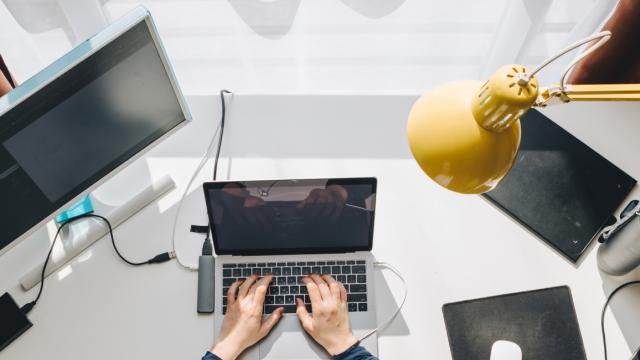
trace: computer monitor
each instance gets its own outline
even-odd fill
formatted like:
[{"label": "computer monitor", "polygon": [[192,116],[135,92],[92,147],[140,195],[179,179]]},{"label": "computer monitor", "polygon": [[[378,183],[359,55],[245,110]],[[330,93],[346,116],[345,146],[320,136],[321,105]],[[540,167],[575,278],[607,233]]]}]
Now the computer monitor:
[{"label": "computer monitor", "polygon": [[164,137],[191,119],[185,100],[179,88],[149,12],[143,8],[137,8],[96,35],[78,46],[8,94],[0,99],[0,255],[54,216],[59,211],[90,191]]}]

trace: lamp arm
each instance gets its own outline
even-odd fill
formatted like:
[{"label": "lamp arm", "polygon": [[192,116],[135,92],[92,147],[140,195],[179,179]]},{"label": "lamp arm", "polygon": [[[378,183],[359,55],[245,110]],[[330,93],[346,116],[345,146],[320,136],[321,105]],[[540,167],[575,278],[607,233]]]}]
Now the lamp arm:
[{"label": "lamp arm", "polygon": [[542,89],[534,105],[538,107],[546,107],[544,106],[573,101],[640,101],[640,84],[581,84],[565,85],[564,90],[559,86]]}]

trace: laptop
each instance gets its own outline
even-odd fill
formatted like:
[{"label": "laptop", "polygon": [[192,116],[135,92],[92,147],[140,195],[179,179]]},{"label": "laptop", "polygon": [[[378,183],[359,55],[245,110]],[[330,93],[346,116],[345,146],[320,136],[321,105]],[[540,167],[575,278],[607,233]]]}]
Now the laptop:
[{"label": "laptop", "polygon": [[[228,286],[238,279],[243,279],[254,273],[265,275],[270,272],[274,275],[265,299],[264,312],[265,317],[281,306],[285,308],[284,316],[268,336],[243,354],[243,359],[322,359],[331,357],[302,328],[296,315],[295,297],[301,297],[312,313],[309,296],[302,282],[303,276],[313,273],[331,275],[344,284],[348,294],[348,308],[354,334],[357,339],[377,327],[374,289],[372,248],[377,180],[373,178],[335,178],[331,179],[293,179],[246,181],[220,181],[207,183],[203,185],[214,247],[217,256],[215,275],[215,332],[219,331],[226,312]],[[361,343],[373,354],[377,355],[377,338],[374,334]]]}]

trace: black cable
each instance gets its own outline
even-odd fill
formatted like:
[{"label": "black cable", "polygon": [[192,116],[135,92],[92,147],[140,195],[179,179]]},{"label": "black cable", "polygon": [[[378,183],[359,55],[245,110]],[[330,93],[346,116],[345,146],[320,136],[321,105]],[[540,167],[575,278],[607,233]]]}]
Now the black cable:
[{"label": "black cable", "polygon": [[[224,95],[227,94],[232,94],[232,92],[224,89],[220,91],[221,107],[220,133],[219,135],[216,153],[215,156],[213,174],[213,181],[217,180],[217,174],[219,158],[221,152],[221,148],[223,137],[225,124],[226,114],[226,103]],[[212,255],[212,248],[211,241],[209,237],[209,231],[211,227],[209,223],[206,237],[203,244],[202,255]]]},{"label": "black cable", "polygon": [[[56,232],[43,266],[41,276],[40,287],[37,295],[34,301],[26,304],[22,307],[22,311],[26,314],[33,308],[39,299],[42,293],[44,285],[46,269],[54,246],[63,228],[69,224],[80,219],[87,218],[94,218],[101,219],[107,225],[113,247],[117,255],[126,263],[133,266],[165,262],[175,257],[174,252],[166,252],[158,255],[146,261],[140,262],[134,262],[129,260],[122,255],[118,249],[115,243],[112,226],[108,219],[103,216],[91,213],[92,214],[84,214],[70,219],[61,224]],[[218,141],[214,164],[213,176],[213,180],[217,180],[217,171],[223,136],[226,116],[226,109],[225,94],[232,94],[232,92],[224,89],[220,91],[221,105],[221,112],[220,133]],[[212,253],[210,239],[207,233],[203,249],[203,255]]]},{"label": "black cable", "polygon": [[21,310],[26,314],[30,312],[41,297],[44,286],[46,269],[52,253],[52,251],[60,234],[64,227],[78,220],[88,218],[96,218],[102,220],[107,226],[113,247],[117,255],[125,262],[130,265],[135,266],[165,262],[171,259],[175,256],[172,252],[167,252],[159,254],[149,260],[142,262],[133,262],[125,258],[120,252],[116,246],[111,223],[106,217],[99,215],[91,213],[87,214],[84,214],[77,216],[65,221],[58,227],[48,252],[42,268],[40,286],[36,297],[33,301],[22,306]]},{"label": "black cable", "polygon": [[214,164],[213,175],[213,181],[217,180],[217,175],[218,163],[221,150],[222,141],[224,132],[225,121],[226,115],[226,106],[224,94],[232,94],[232,92],[224,89],[220,91],[221,107],[220,135],[219,136],[217,147]]},{"label": "black cable", "polygon": [[109,220],[105,217],[100,215],[94,214],[85,214],[78,218],[86,217],[90,217],[100,219],[106,224],[108,228],[111,241],[114,249],[117,255],[126,263],[133,266],[139,266],[148,263],[148,261],[138,262],[133,262],[127,259],[121,254],[116,245],[114,239],[112,226]]},{"label": "black cable", "polygon": [[610,302],[616,293],[625,288],[632,285],[640,284],[640,281],[632,281],[621,285],[614,289],[607,299],[603,307],[601,315],[601,326],[602,334],[604,349],[604,360],[608,360],[607,346],[606,342],[605,323],[604,321],[607,308]]},{"label": "black cable", "polygon": [[72,220],[72,218],[61,225],[57,230],[49,250],[44,263],[41,274],[41,280],[39,290],[35,299],[31,302],[31,306],[25,313],[29,312],[40,298],[43,290],[46,268],[48,264],[52,251],[58,238],[60,233],[66,224],[70,223]]}]

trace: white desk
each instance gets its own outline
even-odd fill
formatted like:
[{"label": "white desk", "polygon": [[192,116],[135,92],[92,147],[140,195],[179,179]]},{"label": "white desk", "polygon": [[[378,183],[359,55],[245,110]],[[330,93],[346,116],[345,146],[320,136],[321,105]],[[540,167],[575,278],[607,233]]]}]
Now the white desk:
[{"label": "white desk", "polygon": [[[616,282],[598,273],[595,246],[577,268],[480,197],[459,195],[445,191],[427,179],[410,157],[405,138],[405,119],[415,96],[273,96],[237,95],[230,101],[220,177],[247,178],[375,176],[379,179],[374,255],[397,266],[407,279],[410,295],[401,316],[379,337],[380,358],[445,359],[451,358],[440,306],[448,302],[565,284],[571,287],[588,357],[595,360],[602,357],[599,316],[606,293]],[[175,262],[133,269],[120,261],[105,237],[68,265],[48,278],[42,298],[30,316],[35,326],[0,353],[0,360],[51,358],[58,359],[198,359],[213,340],[213,316],[196,314],[196,274],[182,270]],[[142,259],[170,248],[170,230],[176,202],[219,120],[219,100],[217,96],[190,97],[194,121],[105,184],[95,195],[116,203],[132,192],[167,173],[175,179],[179,187],[120,226],[115,232],[116,240],[127,257]],[[635,177],[640,179],[640,122],[637,117],[640,104],[571,104],[547,111],[556,121]],[[628,289],[613,304],[614,315],[607,320],[611,359],[625,359],[640,342],[639,309],[640,289]],[[10,291],[21,305],[34,298],[36,289],[24,294],[17,286],[19,276],[46,256],[47,239],[35,236],[26,240],[0,258],[0,291]],[[200,188],[194,187],[183,209],[178,250],[186,261],[195,262],[203,239],[185,232],[190,223],[205,223],[206,215]],[[402,289],[393,274],[385,273],[376,278],[381,319],[393,311]],[[211,176],[211,165],[199,176],[203,181]]]}]

